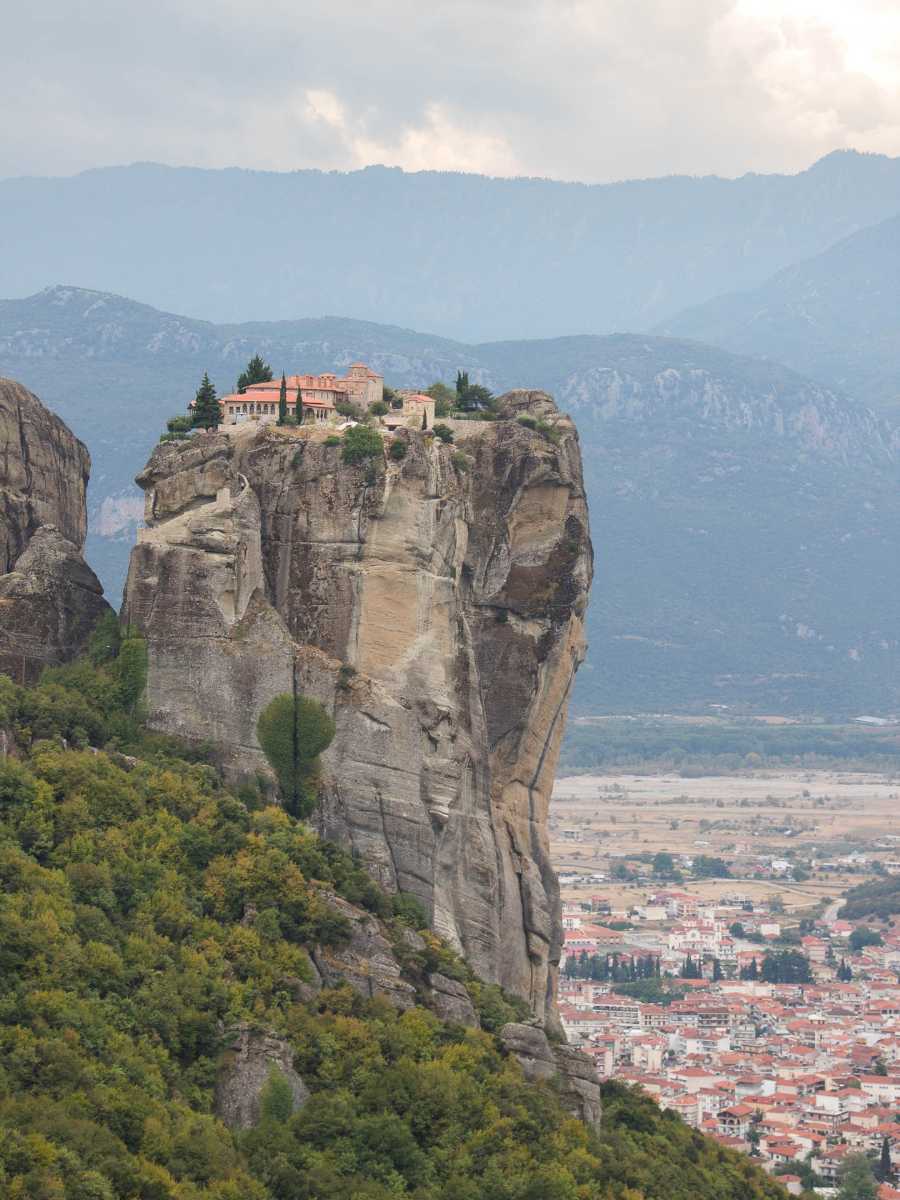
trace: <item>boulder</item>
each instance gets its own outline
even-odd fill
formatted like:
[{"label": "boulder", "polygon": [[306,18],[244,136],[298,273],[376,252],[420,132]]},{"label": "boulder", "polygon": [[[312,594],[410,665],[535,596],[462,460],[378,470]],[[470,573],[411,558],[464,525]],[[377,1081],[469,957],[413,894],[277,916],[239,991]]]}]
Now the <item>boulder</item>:
[{"label": "boulder", "polygon": [[568,1109],[586,1123],[595,1126],[599,1123],[602,1112],[599,1077],[592,1059],[581,1051],[564,1044],[551,1044],[543,1030],[535,1025],[510,1023],[502,1027],[499,1037],[506,1050],[517,1058],[528,1081],[556,1080],[562,1101]]},{"label": "boulder", "polygon": [[469,994],[463,984],[440,973],[432,973],[428,978],[433,1009],[440,1019],[475,1028],[480,1027],[480,1022]]},{"label": "boulder", "polygon": [[222,1059],[215,1087],[215,1111],[225,1124],[236,1130],[245,1130],[256,1124],[260,1117],[261,1097],[273,1067],[280,1071],[290,1086],[295,1111],[303,1106],[309,1098],[310,1092],[293,1066],[293,1055],[288,1041],[271,1033],[251,1029],[244,1024],[234,1034]]}]

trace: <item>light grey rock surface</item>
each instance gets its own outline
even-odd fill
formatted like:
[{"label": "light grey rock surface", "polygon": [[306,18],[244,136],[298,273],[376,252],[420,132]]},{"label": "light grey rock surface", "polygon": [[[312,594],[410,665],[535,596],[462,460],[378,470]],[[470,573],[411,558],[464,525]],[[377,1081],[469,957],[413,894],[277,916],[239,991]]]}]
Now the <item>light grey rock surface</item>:
[{"label": "light grey rock surface", "polygon": [[356,992],[367,998],[382,996],[401,1009],[411,1008],[416,1002],[415,988],[401,976],[401,968],[376,917],[332,894],[328,894],[328,905],[348,920],[351,932],[348,944],[335,947],[317,947],[312,954],[313,963],[325,986],[334,986],[346,981]]},{"label": "light grey rock surface", "polygon": [[87,450],[58,417],[49,412],[35,395],[17,383],[0,378],[0,669],[22,683],[34,680],[45,666],[61,664],[81,652],[97,619],[109,610],[97,578],[85,563],[81,553],[86,531],[86,489],[90,466]]},{"label": "light grey rock surface", "polygon": [[244,1130],[253,1127],[259,1121],[261,1096],[274,1066],[287,1080],[291,1089],[295,1111],[302,1107],[311,1094],[293,1066],[293,1055],[289,1044],[286,1040],[271,1034],[242,1026],[235,1034],[223,1056],[216,1083],[215,1096],[215,1112],[231,1129]]},{"label": "light grey rock surface", "polygon": [[[582,622],[593,568],[577,432],[545,394],[518,392],[503,398],[505,418],[496,422],[454,422],[455,446],[412,432],[404,460],[343,465],[340,449],[294,432],[246,426],[158,447],[138,481],[145,491],[147,523],[132,554],[123,615],[149,638],[149,719],[158,728],[217,744],[225,767],[235,773],[266,770],[254,733],[259,712],[274,695],[298,689],[320,700],[333,715],[338,733],[325,757],[318,823],[322,833],[357,851],[383,887],[417,896],[436,930],[464,955],[478,974],[526,998],[539,1017],[551,1011],[560,943],[558,887],[548,853],[547,810],[572,678],[584,652]],[[517,422],[528,413],[554,426],[552,439]]]},{"label": "light grey rock surface", "polygon": [[432,1007],[439,1018],[469,1027],[480,1027],[480,1022],[469,994],[463,984],[439,973],[433,973],[428,977],[431,993]]},{"label": "light grey rock surface", "polygon": [[509,1053],[517,1058],[527,1079],[532,1081],[557,1079],[562,1100],[573,1113],[588,1124],[595,1125],[599,1122],[602,1110],[600,1092],[600,1082],[594,1064],[585,1053],[566,1045],[551,1044],[543,1030],[536,1026],[514,1023],[509,1023],[502,1028],[499,1035],[502,1043]]}]

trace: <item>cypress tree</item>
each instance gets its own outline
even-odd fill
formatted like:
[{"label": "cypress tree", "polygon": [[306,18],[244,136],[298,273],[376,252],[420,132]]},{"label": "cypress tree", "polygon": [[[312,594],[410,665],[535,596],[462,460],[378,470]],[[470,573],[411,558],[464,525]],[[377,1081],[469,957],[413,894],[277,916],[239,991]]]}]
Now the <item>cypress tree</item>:
[{"label": "cypress tree", "polygon": [[277,425],[285,425],[288,414],[287,407],[287,399],[286,378],[283,372],[280,388],[278,408],[278,416]]},{"label": "cypress tree", "polygon": [[297,392],[295,402],[295,416],[298,425],[301,425],[303,421],[303,411],[301,387],[298,383]]},{"label": "cypress tree", "polygon": [[207,429],[214,429],[220,424],[222,417],[221,410],[214,386],[205,372],[200,386],[196,394],[192,415],[192,426]]}]

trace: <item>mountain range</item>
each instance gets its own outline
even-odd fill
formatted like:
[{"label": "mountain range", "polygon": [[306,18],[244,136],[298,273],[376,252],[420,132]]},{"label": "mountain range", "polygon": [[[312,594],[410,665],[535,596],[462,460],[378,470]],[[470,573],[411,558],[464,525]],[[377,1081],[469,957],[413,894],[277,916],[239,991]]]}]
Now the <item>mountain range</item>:
[{"label": "mountain range", "polygon": [[357,172],[206,170],[145,164],[94,170],[69,178],[29,178],[0,180],[0,295],[25,296],[61,279],[144,299],[161,308],[224,322],[334,312],[382,323],[433,329],[466,341],[649,329],[720,294],[759,287],[776,272],[822,252],[842,239],[900,212],[900,159],[844,151],[833,153],[797,175],[746,175],[738,179],[674,177],[594,185],[371,167]]},{"label": "mountain range", "polygon": [[719,296],[661,323],[655,331],[718,345],[735,352],[777,360],[896,417],[900,414],[900,214],[891,218],[846,237],[814,257],[790,265],[754,289]]},{"label": "mountain range", "polygon": [[453,380],[458,369],[497,391],[523,386],[545,388],[576,420],[582,441],[597,556],[597,573],[588,621],[591,650],[577,681],[574,704],[578,712],[695,709],[717,702],[753,711],[814,711],[835,714],[900,705],[900,621],[894,600],[900,583],[900,492],[897,487],[899,439],[892,425],[840,393],[780,366],[692,342],[643,334],[572,337],[470,344],[374,323],[333,318],[222,325],[171,315],[114,295],[71,287],[53,287],[25,300],[0,302],[0,372],[32,387],[87,442],[94,459],[88,557],[115,598],[140,509],[131,479],[143,464],[169,415],[184,409],[205,369],[221,389],[230,388],[249,355],[260,351],[277,370],[340,370],[356,358],[369,362],[395,387]]}]

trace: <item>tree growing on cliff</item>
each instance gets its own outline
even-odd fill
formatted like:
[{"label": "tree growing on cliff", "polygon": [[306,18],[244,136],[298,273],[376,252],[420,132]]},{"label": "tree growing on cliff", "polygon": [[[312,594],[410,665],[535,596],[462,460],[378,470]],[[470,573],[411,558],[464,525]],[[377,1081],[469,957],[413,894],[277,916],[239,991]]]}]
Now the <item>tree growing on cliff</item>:
[{"label": "tree growing on cliff", "polygon": [[344,437],[342,456],[342,461],[350,465],[356,464],[370,458],[375,458],[383,453],[383,439],[381,434],[373,428],[363,425],[357,425],[348,429]]},{"label": "tree growing on cliff", "polygon": [[197,391],[192,412],[192,423],[195,428],[214,429],[220,424],[222,414],[215,387],[205,372],[200,386]]},{"label": "tree growing on cliff", "polygon": [[283,372],[282,376],[279,395],[277,424],[281,425],[286,424],[288,414],[286,378]]},{"label": "tree growing on cliff", "polygon": [[273,378],[273,373],[270,365],[264,361],[260,355],[256,354],[249,361],[244,371],[239,375],[236,386],[236,391],[242,395],[251,385],[263,382],[270,382]]},{"label": "tree growing on cliff", "polygon": [[320,754],[330,745],[335,733],[335,723],[321,704],[306,696],[283,694],[274,698],[261,713],[257,725],[257,737],[269,763],[276,775],[285,806],[292,815],[298,818],[307,818],[316,804]]}]

